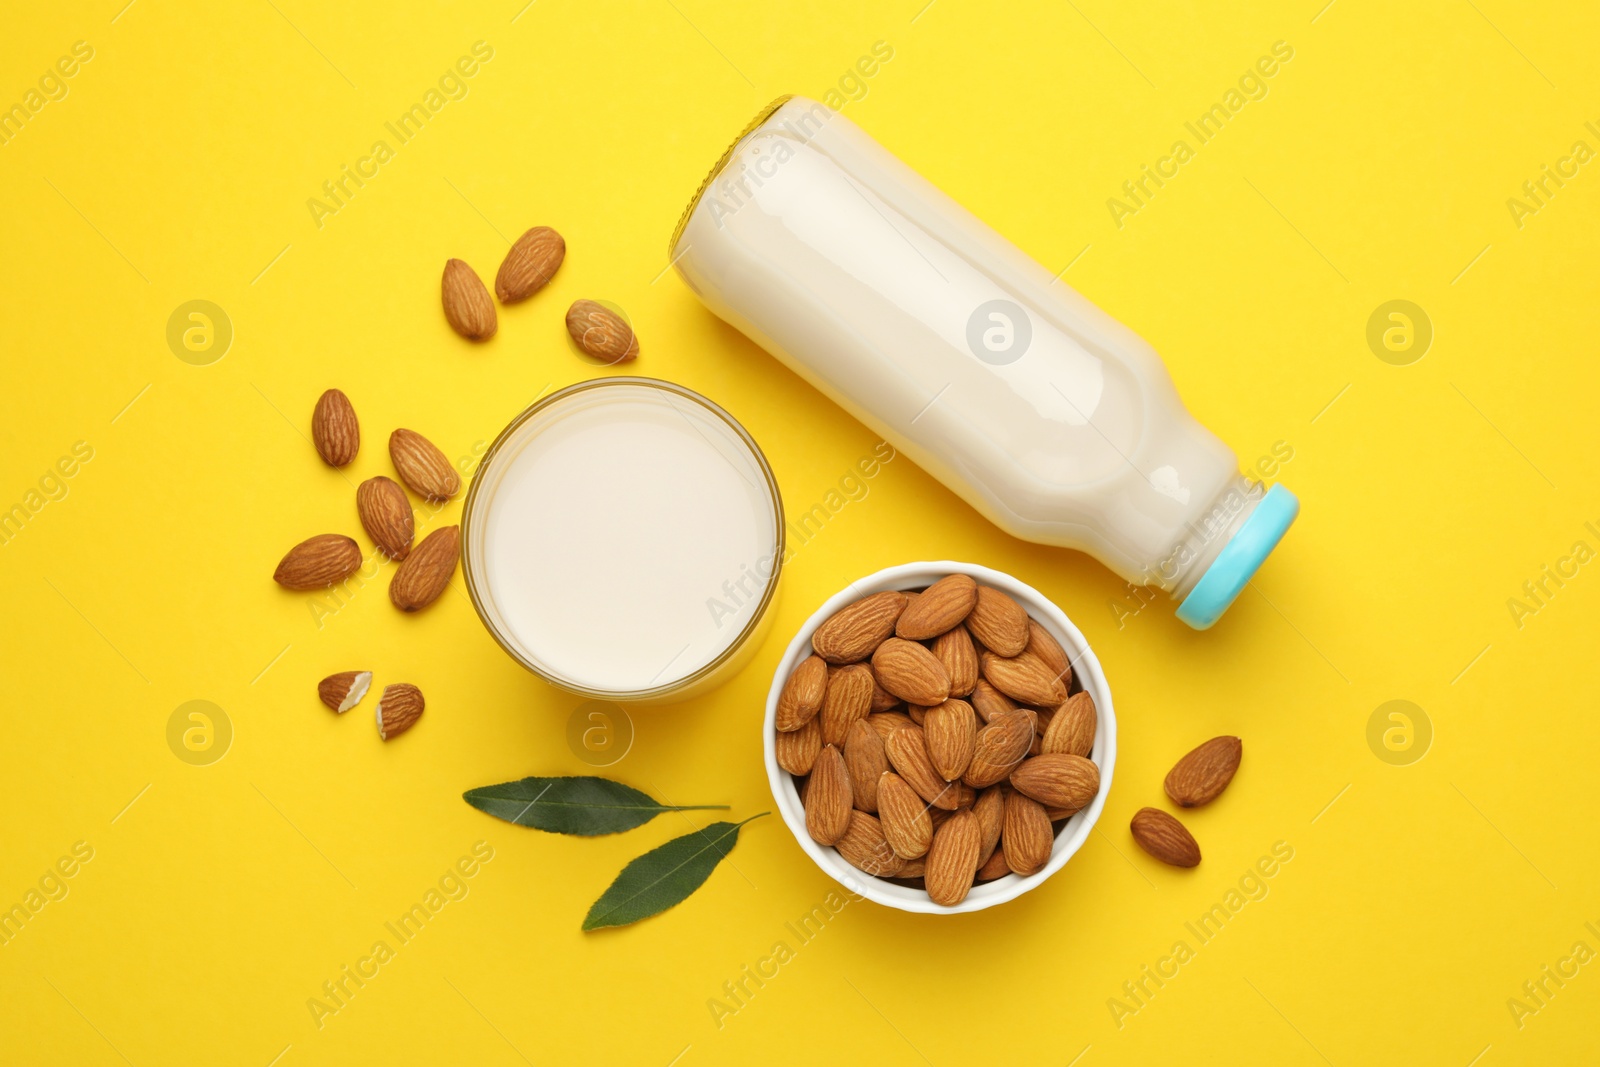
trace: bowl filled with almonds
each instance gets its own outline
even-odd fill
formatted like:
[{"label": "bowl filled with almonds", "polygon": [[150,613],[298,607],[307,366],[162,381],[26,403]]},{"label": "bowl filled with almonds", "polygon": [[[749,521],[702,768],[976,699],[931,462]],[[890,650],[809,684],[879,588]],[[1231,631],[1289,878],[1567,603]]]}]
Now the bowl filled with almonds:
[{"label": "bowl filled with almonds", "polygon": [[822,605],[790,643],[775,673],[764,720],[765,761],[773,794],[785,822],[809,857],[849,891],[902,911],[937,914],[976,911],[1016,898],[1057,872],[1083,844],[1103,808],[1115,760],[1116,728],[1110,690],[1089,643],[1061,610],[1035,589],[1003,573],[974,564],[944,561],[899,565],[858,580]]}]

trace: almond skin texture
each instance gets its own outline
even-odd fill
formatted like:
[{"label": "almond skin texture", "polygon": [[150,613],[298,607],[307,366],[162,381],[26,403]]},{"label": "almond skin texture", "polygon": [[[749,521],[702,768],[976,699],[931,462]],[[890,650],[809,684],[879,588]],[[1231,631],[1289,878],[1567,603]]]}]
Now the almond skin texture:
[{"label": "almond skin texture", "polygon": [[846,861],[868,874],[888,878],[895,877],[905,863],[888,845],[879,820],[870,814],[858,810],[852,812],[845,832],[835,843],[836,848]]},{"label": "almond skin texture", "polygon": [[414,612],[426,607],[437,599],[448,585],[456,567],[460,546],[459,527],[453,525],[437,529],[422,540],[399,567],[390,582],[389,593],[392,603],[404,612]]},{"label": "almond skin texture", "polygon": [[1054,839],[1051,824],[1044,806],[1014,790],[1004,797],[1002,842],[1007,864],[1011,871],[1024,876],[1036,873],[1048,863]]},{"label": "almond skin texture", "polygon": [[856,808],[867,813],[878,813],[878,784],[881,777],[889,768],[883,740],[875,729],[862,719],[851,725],[846,737],[843,750],[846,767],[851,780],[853,801]]},{"label": "almond skin texture", "polygon": [[918,643],[898,638],[888,638],[872,653],[872,669],[880,685],[890,693],[912,704],[930,707],[943,703],[950,694],[950,679],[942,663],[926,648]]},{"label": "almond skin texture", "polygon": [[426,438],[412,430],[401,428],[390,434],[389,447],[391,459],[402,481],[417,494],[431,501],[442,501],[453,497],[460,488],[460,476],[442,452]]},{"label": "almond skin texture", "polygon": [[460,336],[473,341],[483,341],[493,336],[497,328],[497,319],[494,305],[484,284],[470,265],[459,259],[452,258],[447,261],[441,281],[441,296],[444,312],[449,324]]},{"label": "almond skin texture", "polygon": [[1010,782],[1014,788],[1044,805],[1056,808],[1080,808],[1087,805],[1099,791],[1100,777],[1097,765],[1088,759],[1068,754],[1048,754],[1030,758],[1022,762],[1010,775]]},{"label": "almond skin texture", "polygon": [[883,712],[870,714],[866,721],[879,733],[880,737],[886,739],[889,733],[901,726],[908,725],[915,725],[908,715],[902,712]]},{"label": "almond skin texture", "polygon": [[899,707],[902,702],[896,697],[883,688],[877,681],[874,674],[874,687],[870,706],[873,713],[883,712]]},{"label": "almond skin texture", "polygon": [[955,781],[965,773],[975,751],[977,728],[977,716],[968,703],[958,699],[950,699],[928,710],[923,722],[925,744],[934,769],[945,781]]},{"label": "almond skin texture", "polygon": [[495,293],[503,304],[515,303],[526,298],[549,282],[563,262],[566,249],[564,240],[559,233],[547,226],[539,226],[528,230],[513,244],[498,270],[495,281]]},{"label": "almond skin texture", "polygon": [[851,784],[842,755],[835,746],[825,745],[817,757],[805,790],[804,803],[806,828],[811,837],[820,844],[834,845],[848,828],[852,806]]},{"label": "almond skin texture", "polygon": [[[891,766],[922,799],[937,808],[953,810],[958,806],[959,794],[949,782],[941,778],[933,766],[927,752],[922,728],[912,725],[895,730],[885,740],[885,750]],[[879,803],[881,810],[882,798],[880,793]]]},{"label": "almond skin texture", "polygon": [[1054,707],[1067,699],[1066,689],[1060,679],[1054,676],[1042,661],[1027,655],[1005,658],[990,653],[984,655],[980,662],[983,676],[1005,695],[1023,704]]},{"label": "almond skin texture", "polygon": [[326,588],[348,577],[361,567],[362,554],[358,544],[353,539],[343,535],[324,534],[312,537],[294,546],[281,560],[273,575],[274,581],[286,588],[296,590],[310,590]]},{"label": "almond skin texture", "polygon": [[814,717],[798,730],[777,733],[775,737],[775,755],[780,767],[794,775],[801,776],[810,774],[821,748],[821,727],[819,718]]},{"label": "almond skin texture", "polygon": [[609,365],[631,361],[638,357],[640,350],[637,338],[626,322],[613,311],[594,300],[580,299],[572,304],[565,316],[566,329],[575,343],[587,354]]},{"label": "almond skin texture", "polygon": [[857,664],[842,668],[828,679],[820,715],[824,745],[842,746],[851,726],[869,715],[873,682],[871,671],[864,665]]},{"label": "almond skin texture", "polygon": [[952,574],[941,579],[923,591],[898,619],[895,632],[899,638],[916,641],[931,639],[945,633],[961,623],[971,611],[977,600],[977,587],[972,578],[964,574]]},{"label": "almond skin texture", "polygon": [[977,795],[973,809],[978,818],[983,831],[980,850],[980,861],[987,862],[999,843],[1003,827],[1003,808],[1006,791],[1003,786],[996,785],[987,788]]},{"label": "almond skin texture", "polygon": [[1022,708],[998,716],[977,733],[973,757],[962,781],[975,789],[983,789],[1004,780],[1025,758],[1033,736],[1032,721]]},{"label": "almond skin texture", "polygon": [[1097,727],[1097,713],[1092,699],[1086,691],[1073,695],[1053,713],[1043,735],[1041,753],[1068,753],[1087,758],[1093,746]]},{"label": "almond skin texture", "polygon": [[1182,868],[1194,868],[1202,860],[1199,846],[1187,829],[1173,816],[1158,809],[1147,807],[1141,809],[1131,818],[1130,829],[1135,840],[1147,853],[1163,863]]},{"label": "almond skin texture", "polygon": [[425,703],[422,693],[415,685],[400,683],[387,686],[380,697],[376,710],[377,727],[381,740],[387,741],[406,731],[414,725],[424,711]]},{"label": "almond skin texture", "polygon": [[1174,803],[1186,808],[1204,805],[1219,796],[1232,780],[1239,766],[1242,755],[1242,740],[1234,736],[1220,736],[1203,743],[1182,758],[1167,775],[1164,784],[1165,792]]},{"label": "almond skin texture", "polygon": [[898,775],[891,771],[880,776],[878,787],[878,815],[885,836],[892,850],[904,860],[915,860],[925,855],[932,841],[933,824],[926,802]]},{"label": "almond skin texture", "polygon": [[973,638],[995,653],[1003,657],[1017,656],[1025,649],[1029,638],[1029,617],[1024,609],[1006,594],[987,586],[979,586],[976,603],[964,622]]},{"label": "almond skin texture", "polygon": [[411,552],[414,530],[413,511],[404,491],[396,482],[384,476],[376,476],[363,482],[357,489],[357,511],[362,527],[380,549],[392,560],[403,562]]},{"label": "almond skin texture", "polygon": [[372,676],[371,671],[348,671],[329,676],[319,683],[318,694],[323,703],[337,713],[342,713],[357,705],[369,690]]},{"label": "almond skin texture", "polygon": [[906,604],[906,597],[898,592],[886,591],[867,596],[842,608],[822,624],[813,634],[812,645],[815,652],[830,664],[847,664],[866,660],[893,633],[896,622]]},{"label": "almond skin texture", "polygon": [[979,677],[973,688],[970,701],[981,718],[986,722],[992,722],[997,714],[1017,710],[1017,704],[1002,693],[986,680]]},{"label": "almond skin texture", "polygon": [[950,678],[950,692],[952,697],[967,697],[971,695],[979,679],[979,666],[978,657],[972,641],[964,626],[958,625],[934,639],[931,650],[944,666]]},{"label": "almond skin texture", "polygon": [[936,832],[927,856],[924,877],[930,900],[942,906],[954,906],[964,900],[973,883],[977,871],[982,834],[976,817],[971,811],[961,811],[948,819]]},{"label": "almond skin texture", "polygon": [[988,882],[1004,876],[1011,873],[1002,849],[994,849],[989,857],[980,867],[974,879],[976,883]]},{"label": "almond skin texture", "polygon": [[775,715],[776,729],[781,732],[790,732],[798,729],[813,718],[821,709],[828,681],[828,675],[825,662],[813,654],[804,660],[793,671],[780,692]]},{"label": "almond skin texture", "polygon": [[330,389],[322,394],[315,405],[312,422],[313,443],[324,462],[336,468],[345,466],[355,458],[360,444],[359,424],[352,404],[342,390]]},{"label": "almond skin texture", "polygon": [[1049,670],[1062,681],[1064,686],[1070,686],[1072,671],[1069,659],[1064,649],[1049,631],[1036,621],[1029,618],[1029,639],[1024,651],[1044,663]]}]

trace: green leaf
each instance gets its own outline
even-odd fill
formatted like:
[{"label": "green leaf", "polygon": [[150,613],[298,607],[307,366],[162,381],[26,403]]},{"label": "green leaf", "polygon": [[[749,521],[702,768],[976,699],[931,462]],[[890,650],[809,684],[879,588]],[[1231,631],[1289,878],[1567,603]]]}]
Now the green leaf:
[{"label": "green leaf", "polygon": [[740,828],[746,823],[769,813],[765,812],[739,823],[719,822],[673,840],[631,861],[590,909],[582,924],[585,931],[606,927],[626,925],[665,911],[684,900],[704,883],[718,864],[736,845]]},{"label": "green leaf", "polygon": [[646,823],[662,812],[694,810],[728,810],[726,805],[680,807],[661,804],[643,792],[617,782],[594,776],[534,777],[468,790],[462,797],[471,805],[502,820],[550,832],[583,836],[595,836],[626,831]]}]

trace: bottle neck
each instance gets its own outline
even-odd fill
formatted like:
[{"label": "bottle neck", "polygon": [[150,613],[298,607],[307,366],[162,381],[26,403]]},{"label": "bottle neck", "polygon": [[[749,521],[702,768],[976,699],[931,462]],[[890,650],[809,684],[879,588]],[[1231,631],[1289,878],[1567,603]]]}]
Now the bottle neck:
[{"label": "bottle neck", "polygon": [[1263,484],[1237,474],[1195,519],[1186,524],[1178,539],[1148,579],[1147,584],[1165,590],[1175,601],[1185,598],[1227,544],[1243,526],[1266,493]]}]

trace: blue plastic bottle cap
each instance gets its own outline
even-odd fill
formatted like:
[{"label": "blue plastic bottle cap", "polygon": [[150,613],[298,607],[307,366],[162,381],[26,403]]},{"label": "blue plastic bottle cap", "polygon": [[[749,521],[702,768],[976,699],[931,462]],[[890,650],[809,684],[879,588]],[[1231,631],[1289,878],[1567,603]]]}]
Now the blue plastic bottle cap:
[{"label": "blue plastic bottle cap", "polygon": [[1240,529],[1224,547],[1177,609],[1177,617],[1194,629],[1203,630],[1211,627],[1234,601],[1280,540],[1298,515],[1299,505],[1297,497],[1282,485],[1274,485],[1265,495]]}]

